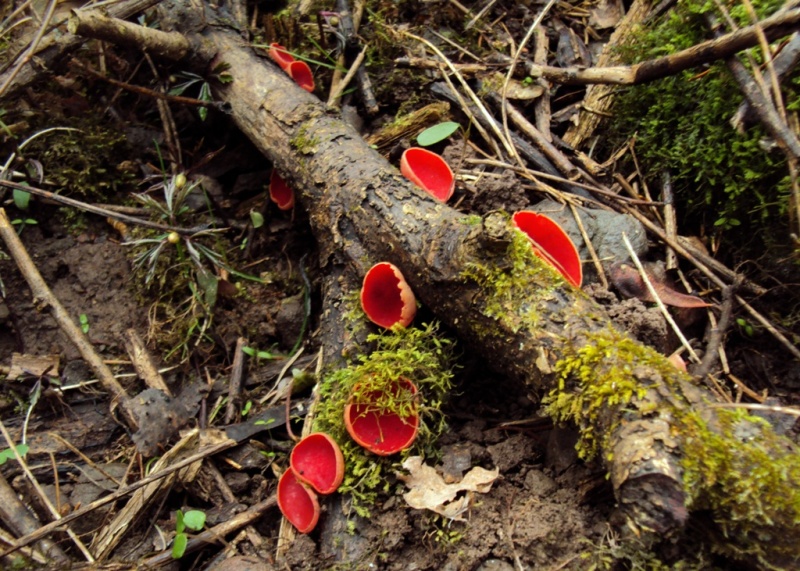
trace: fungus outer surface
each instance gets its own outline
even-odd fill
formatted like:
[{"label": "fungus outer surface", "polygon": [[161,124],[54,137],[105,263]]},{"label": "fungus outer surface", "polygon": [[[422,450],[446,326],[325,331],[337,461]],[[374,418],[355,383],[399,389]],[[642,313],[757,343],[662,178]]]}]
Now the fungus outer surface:
[{"label": "fungus outer surface", "polygon": [[413,293],[399,269],[389,262],[382,262],[373,266],[367,273],[364,278],[360,297],[363,310],[369,319],[381,327],[389,328],[398,323],[405,327],[411,323],[416,313],[416,301]]},{"label": "fungus outer surface", "polygon": [[279,481],[277,491],[277,498],[279,509],[289,522],[301,533],[308,533],[313,530],[318,522],[320,514],[320,508],[315,493],[304,485],[297,479],[293,469],[289,468],[284,472]]},{"label": "fungus outer surface", "polygon": [[335,492],[341,484],[344,476],[344,460],[340,448],[330,436],[321,432],[317,432],[308,435],[295,446],[290,455],[290,463],[297,479],[302,482],[309,485],[319,493],[324,495]]},{"label": "fungus outer surface", "polygon": [[277,170],[273,169],[270,182],[269,189],[270,198],[277,206],[281,210],[290,210],[294,205],[294,191],[277,172]]},{"label": "fungus outer surface", "polygon": [[309,92],[313,92],[315,87],[313,74],[307,63],[303,61],[292,61],[285,70],[299,86]]},{"label": "fungus outer surface", "polygon": [[294,57],[290,54],[288,52],[285,47],[277,43],[271,43],[270,45],[269,54],[270,58],[274,61],[285,71],[292,62],[296,61]]},{"label": "fungus outer surface", "polygon": [[[416,438],[419,426],[419,418],[415,404],[412,413],[401,417],[396,411],[379,411],[371,402],[348,403],[345,409],[345,426],[352,439],[363,447],[377,455],[388,456],[409,448]],[[404,390],[410,390],[412,395],[416,395],[417,390],[415,385],[410,381],[400,378],[388,389],[398,396]],[[369,401],[377,401],[380,396],[380,392],[376,391],[363,396],[362,400]]]},{"label": "fungus outer surface", "polygon": [[558,224],[547,216],[531,211],[519,211],[512,216],[515,226],[529,237],[536,255],[545,260],[558,270],[569,283],[579,288],[582,282],[582,267],[578,251],[571,239]]},{"label": "fungus outer surface", "polygon": [[446,161],[439,155],[425,149],[413,147],[406,150],[401,157],[400,170],[405,177],[440,201],[445,202],[452,196],[455,186],[455,179],[452,171]]}]

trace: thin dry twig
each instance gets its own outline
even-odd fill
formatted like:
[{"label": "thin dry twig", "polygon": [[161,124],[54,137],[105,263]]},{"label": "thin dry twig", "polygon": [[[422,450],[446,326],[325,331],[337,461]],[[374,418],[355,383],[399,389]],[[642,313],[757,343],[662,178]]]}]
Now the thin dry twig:
[{"label": "thin dry twig", "polygon": [[683,346],[695,362],[700,362],[699,357],[687,340],[662,301],[634,250],[626,234],[623,231],[622,238],[627,250],[650,294],[664,317],[670,325]]},{"label": "thin dry twig", "polygon": [[0,85],[0,98],[4,95],[9,86],[14,80],[25,65],[29,63],[33,57],[46,32],[58,4],[58,0],[49,0],[44,16],[37,32],[24,54],[17,61],[17,63],[8,75],[2,85]]},{"label": "thin dry twig", "polygon": [[[4,423],[0,419],[0,431],[5,439],[8,447],[12,450],[15,457],[26,477],[33,487],[42,503],[48,510],[55,521],[59,521],[62,517],[50,500],[35,477],[31,472],[25,460],[19,452]],[[95,560],[93,556],[87,548],[71,528],[67,527],[66,531],[70,538],[88,562],[94,562]]]}]

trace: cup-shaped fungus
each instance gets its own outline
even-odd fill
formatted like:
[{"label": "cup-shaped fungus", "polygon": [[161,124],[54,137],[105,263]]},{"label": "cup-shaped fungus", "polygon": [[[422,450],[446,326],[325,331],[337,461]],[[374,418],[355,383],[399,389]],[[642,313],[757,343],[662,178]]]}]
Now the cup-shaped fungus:
[{"label": "cup-shaped fungus", "polygon": [[324,433],[319,432],[310,434],[301,440],[293,449],[290,456],[290,465],[297,479],[301,482],[309,485],[320,494],[326,495],[335,492],[341,484],[344,476],[344,461],[342,453],[339,447],[331,437]]},{"label": "cup-shaped fungus", "polygon": [[[408,448],[416,438],[419,427],[419,420],[416,401],[417,387],[410,381],[400,377],[384,391],[370,391],[365,394],[358,394],[358,384],[345,407],[344,419],[346,429],[356,443],[377,455],[388,456]],[[380,400],[390,400],[393,406],[384,408],[380,406]],[[388,396],[392,398],[381,398]]]},{"label": "cup-shaped fungus", "polygon": [[382,262],[373,266],[365,275],[360,296],[362,308],[369,319],[376,324],[385,328],[389,328],[398,323],[405,327],[411,323],[416,313],[417,306],[413,292],[398,268],[389,262]]},{"label": "cup-shaped fungus", "polygon": [[299,86],[309,92],[314,92],[315,85],[312,71],[306,62],[300,61],[292,61],[285,70]]},{"label": "cup-shaped fungus", "polygon": [[519,211],[513,215],[512,219],[515,226],[529,237],[535,254],[556,268],[569,283],[576,287],[580,287],[582,282],[582,267],[578,251],[571,239],[558,224],[547,216],[531,211]]},{"label": "cup-shaped fungus", "polygon": [[295,202],[293,189],[289,187],[282,177],[278,173],[276,169],[273,169],[270,181],[269,190],[270,199],[275,203],[280,210],[289,210],[293,207]]},{"label": "cup-shaped fungus", "polygon": [[308,533],[314,529],[320,517],[320,507],[315,493],[298,480],[293,469],[289,468],[284,472],[279,481],[277,489],[277,502],[282,515],[301,533]]},{"label": "cup-shaped fungus", "polygon": [[452,196],[455,186],[455,179],[452,171],[444,159],[437,154],[422,148],[414,147],[406,150],[401,157],[400,168],[401,172],[405,177],[440,201],[445,202]]},{"label": "cup-shaped fungus", "polygon": [[269,55],[273,61],[275,61],[285,72],[291,63],[295,61],[295,58],[281,45],[277,43],[270,43]]}]

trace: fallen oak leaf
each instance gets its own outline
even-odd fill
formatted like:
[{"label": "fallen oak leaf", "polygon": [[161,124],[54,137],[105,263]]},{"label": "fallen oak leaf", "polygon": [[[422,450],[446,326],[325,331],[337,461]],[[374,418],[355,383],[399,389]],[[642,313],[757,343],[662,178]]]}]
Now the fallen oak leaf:
[{"label": "fallen oak leaf", "polygon": [[424,464],[421,456],[411,456],[403,462],[402,466],[409,474],[398,473],[397,475],[410,489],[402,496],[408,505],[415,509],[426,509],[453,520],[464,521],[460,516],[469,507],[470,499],[469,494],[457,499],[457,495],[463,491],[470,492],[487,493],[491,488],[494,482],[499,476],[499,469],[489,470],[479,467],[474,467],[466,473],[460,482],[447,484],[441,475],[431,466]]}]

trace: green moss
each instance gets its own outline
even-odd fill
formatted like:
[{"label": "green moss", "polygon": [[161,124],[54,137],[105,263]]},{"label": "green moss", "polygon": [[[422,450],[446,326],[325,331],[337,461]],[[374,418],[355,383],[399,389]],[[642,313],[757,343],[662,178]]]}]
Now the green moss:
[{"label": "green moss", "polygon": [[[790,441],[777,435],[767,423],[738,409],[719,409],[715,411],[713,428],[699,411],[691,408],[681,396],[680,381],[686,377],[670,364],[665,357],[609,328],[587,336],[584,346],[574,349],[567,348],[555,368],[558,375],[558,384],[544,399],[547,414],[559,422],[571,422],[578,426],[580,434],[577,450],[582,458],[590,459],[609,449],[609,439],[617,426],[604,426],[602,421],[609,418],[609,410],[624,407],[629,411],[637,410],[633,402],[644,398],[649,389],[665,383],[674,399],[661,405],[667,408],[664,418],[672,419],[673,431],[680,444],[684,488],[692,511],[709,510],[721,533],[713,548],[717,551],[736,558],[755,557],[766,567],[776,566],[774,562],[797,556],[800,534],[800,456]],[[644,366],[659,373],[646,382],[638,380],[633,368]],[[639,415],[645,415],[655,411],[639,406]]]},{"label": "green moss", "polygon": [[476,282],[488,296],[484,311],[485,316],[504,322],[512,331],[535,328],[539,320],[538,303],[549,296],[548,292],[560,287],[571,287],[559,272],[534,254],[529,239],[521,232],[514,230],[512,241],[507,250],[506,259],[509,264],[505,267],[481,263],[467,263],[461,277]]},{"label": "green moss", "polygon": [[[635,134],[637,155],[649,179],[655,180],[661,172],[670,172],[678,208],[687,215],[682,219],[690,232],[716,228],[723,238],[730,236],[732,245],[741,246],[741,236],[746,234],[761,242],[752,246],[760,249],[766,244],[785,243],[785,228],[790,188],[784,154],[779,151],[768,153],[759,146],[765,132],[757,125],[743,134],[737,133],[728,122],[744,98],[723,62],[704,69],[692,69],[652,83],[628,88],[620,92],[615,104],[614,117],[605,136],[610,153]],[[620,51],[624,63],[634,63],[673,53],[707,39],[708,32],[700,15],[715,10],[713,3],[694,0],[681,0],[665,17],[639,32]],[[782,4],[774,0],[760,0],[752,2],[760,15],[771,13]],[[728,7],[741,26],[750,24],[742,2]],[[797,85],[787,84],[787,97],[790,102],[798,100]],[[756,61],[760,61],[759,49],[749,51]]]},{"label": "green moss", "polygon": [[299,129],[298,133],[290,142],[291,146],[295,148],[300,154],[312,155],[317,152],[317,146],[320,142],[318,138],[309,136],[308,133],[309,126],[306,124]]},{"label": "green moss", "polygon": [[[339,443],[345,459],[346,475],[339,491],[352,497],[354,508],[359,515],[368,516],[370,504],[374,502],[379,492],[389,492],[392,459],[372,455],[351,440],[344,426],[344,409],[351,395],[357,396],[393,385],[401,377],[412,381],[418,389],[417,399],[420,418],[419,434],[413,447],[403,452],[403,457],[412,454],[435,455],[434,443],[446,427],[445,421],[440,409],[452,386],[453,347],[450,341],[440,336],[436,322],[416,328],[397,328],[368,336],[367,342],[375,344],[375,350],[368,355],[361,355],[356,363],[327,375],[320,385],[320,403],[312,429],[328,433]],[[375,404],[377,409],[394,411],[402,415],[409,412],[413,396],[402,392],[393,396],[388,395]]]},{"label": "green moss", "polygon": [[681,374],[661,355],[652,349],[642,345],[613,329],[609,328],[587,336],[586,344],[576,350],[568,346],[554,368],[559,378],[557,385],[543,400],[547,414],[559,422],[572,422],[578,426],[580,433],[577,449],[581,458],[589,461],[605,448],[614,428],[605,428],[598,434],[599,417],[610,409],[628,405],[634,398],[642,399],[650,387],[639,382],[633,372],[634,367],[640,366],[655,368],[666,380]]},{"label": "green moss", "polygon": [[766,568],[783,568],[784,562],[798,564],[800,536],[800,455],[788,440],[775,434],[767,422],[751,415],[742,409],[717,409],[713,431],[698,412],[691,411],[681,416],[677,424],[682,438],[684,481],[691,508],[695,510],[710,510],[725,541],[720,541],[716,550],[740,559],[755,557]]}]

